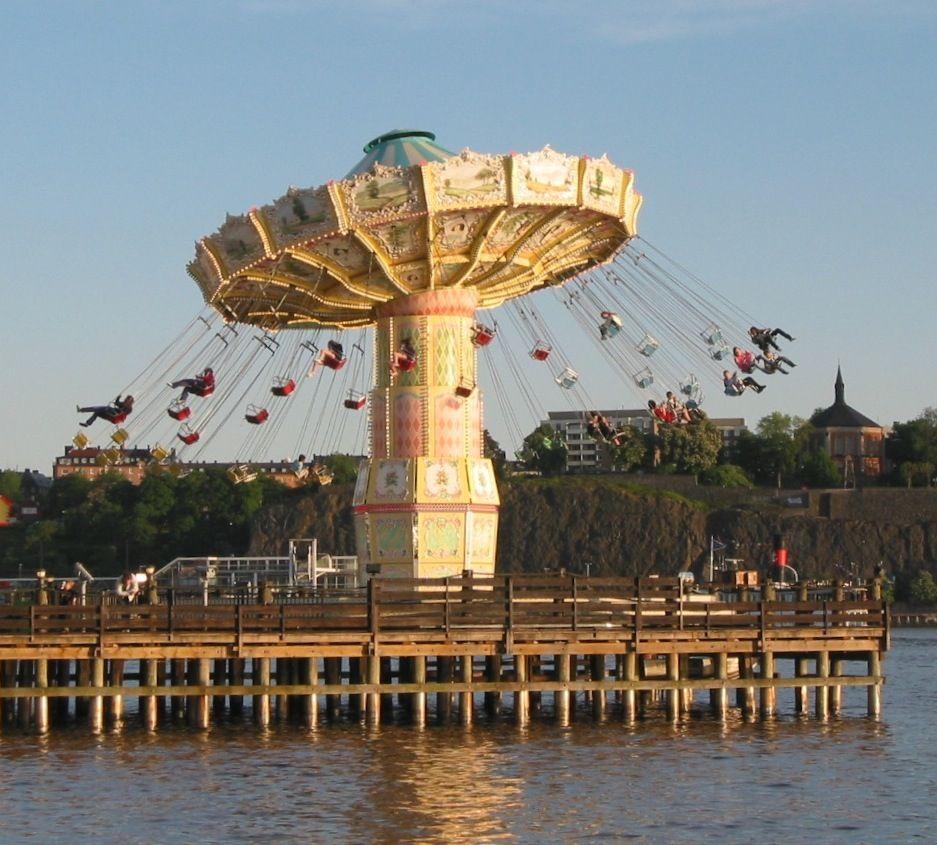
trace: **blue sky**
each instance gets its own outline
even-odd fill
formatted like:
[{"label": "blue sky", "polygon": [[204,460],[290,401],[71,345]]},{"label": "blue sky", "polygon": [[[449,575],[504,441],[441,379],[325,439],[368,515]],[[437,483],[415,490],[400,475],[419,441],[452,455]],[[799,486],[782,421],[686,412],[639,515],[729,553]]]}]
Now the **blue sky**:
[{"label": "blue sky", "polygon": [[[278,197],[289,184],[313,185],[344,174],[370,138],[395,126],[433,129],[443,146],[494,152],[538,149],[546,143],[568,153],[602,155],[634,171],[645,201],[640,221],[642,234],[757,315],[796,334],[797,371],[762,395],[710,402],[709,413],[743,415],[752,423],[775,408],[803,415],[830,402],[837,361],[842,361],[849,403],[886,425],[937,403],[933,370],[937,251],[937,96],[937,7],[928,2],[771,2],[767,0],[658,0],[654,2],[431,2],[427,0],[242,0],[238,2],[7,2],[0,7],[0,107],[4,128],[0,148],[0,275],[4,344],[0,388],[7,410],[0,445],[0,465],[45,468],[76,431],[75,403],[108,399],[146,365],[201,306],[198,291],[184,272],[194,241],[233,214]],[[639,397],[596,387],[597,400],[608,407],[635,406]],[[576,327],[557,326],[560,337],[579,344]],[[507,439],[490,399],[491,427]],[[555,397],[542,395],[544,408],[564,407]]]}]

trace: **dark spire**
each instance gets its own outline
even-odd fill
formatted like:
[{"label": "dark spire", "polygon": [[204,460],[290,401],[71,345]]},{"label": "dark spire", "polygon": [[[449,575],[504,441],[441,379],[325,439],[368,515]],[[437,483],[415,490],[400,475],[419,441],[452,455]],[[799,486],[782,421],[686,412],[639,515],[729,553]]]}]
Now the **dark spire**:
[{"label": "dark spire", "polygon": [[840,366],[838,366],[837,375],[834,387],[835,387],[835,405],[845,405],[844,392],[844,383]]}]

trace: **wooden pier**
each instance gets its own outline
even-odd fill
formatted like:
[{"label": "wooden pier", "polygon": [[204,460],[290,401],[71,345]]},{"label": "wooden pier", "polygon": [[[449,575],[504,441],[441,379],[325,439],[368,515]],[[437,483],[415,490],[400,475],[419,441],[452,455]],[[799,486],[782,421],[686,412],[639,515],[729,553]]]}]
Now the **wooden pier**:
[{"label": "wooden pier", "polygon": [[490,578],[457,577],[440,580],[371,579],[366,594],[264,590],[249,598],[234,591],[186,596],[147,591],[147,604],[115,604],[102,598],[92,605],[58,606],[50,590],[41,586],[28,604],[0,604],[0,725],[6,730],[48,731],[52,725],[86,721],[94,732],[125,718],[125,700],[136,697],[138,717],[147,729],[175,722],[206,729],[213,720],[239,718],[249,709],[258,726],[289,719],[309,726],[341,718],[361,719],[371,725],[391,719],[471,723],[475,718],[509,715],[521,725],[533,718],[550,718],[565,726],[586,703],[593,718],[633,720],[656,713],[676,721],[701,705],[722,719],[735,707],[748,718],[776,716],[778,689],[793,688],[795,713],[813,713],[822,719],[841,712],[846,688],[862,687],[869,716],[881,714],[882,662],[889,640],[888,613],[877,582],[870,583],[867,600],[845,600],[841,589],[828,600],[777,601],[770,587],[755,601],[720,602],[709,596],[687,595],[677,579],[586,578],[563,576],[497,576]]}]

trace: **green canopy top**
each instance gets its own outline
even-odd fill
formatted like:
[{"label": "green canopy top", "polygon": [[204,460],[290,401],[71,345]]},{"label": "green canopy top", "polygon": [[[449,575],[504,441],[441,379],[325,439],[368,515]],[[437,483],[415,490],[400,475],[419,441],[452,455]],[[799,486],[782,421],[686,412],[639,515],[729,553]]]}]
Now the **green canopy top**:
[{"label": "green canopy top", "polygon": [[366,155],[348,172],[346,178],[370,171],[376,161],[388,166],[405,167],[423,162],[444,160],[455,154],[435,143],[435,133],[423,130],[397,129],[383,134],[370,141],[363,149]]}]

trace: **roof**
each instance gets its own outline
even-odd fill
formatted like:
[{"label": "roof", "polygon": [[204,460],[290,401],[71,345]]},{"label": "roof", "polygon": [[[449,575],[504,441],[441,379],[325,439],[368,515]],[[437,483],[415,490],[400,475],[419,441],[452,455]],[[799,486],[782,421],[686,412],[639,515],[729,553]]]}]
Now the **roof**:
[{"label": "roof", "polygon": [[388,166],[405,167],[431,161],[442,161],[455,155],[435,143],[435,134],[425,130],[395,129],[381,135],[369,142],[363,149],[366,155],[349,171],[345,178],[370,171],[376,162]]},{"label": "roof", "polygon": [[834,393],[835,397],[833,405],[813,415],[810,421],[815,428],[882,428],[878,423],[846,404],[844,396],[845,386],[839,366],[834,387]]}]

